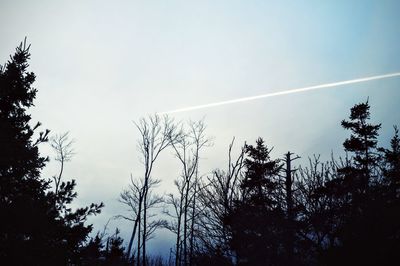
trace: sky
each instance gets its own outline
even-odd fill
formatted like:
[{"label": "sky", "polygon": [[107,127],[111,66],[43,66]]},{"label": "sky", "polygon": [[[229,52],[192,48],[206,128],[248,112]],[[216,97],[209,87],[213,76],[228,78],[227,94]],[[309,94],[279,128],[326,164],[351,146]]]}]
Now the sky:
[{"label": "sky", "polygon": [[[122,189],[128,185],[130,175],[139,176],[143,173],[136,144],[139,136],[133,122],[149,114],[197,105],[315,85],[400,71],[400,1],[394,1],[203,1],[40,1],[0,0],[0,62],[4,63],[25,36],[31,45],[30,70],[37,75],[35,86],[38,90],[35,106],[31,111],[33,120],[39,121],[54,134],[69,131],[74,141],[75,157],[66,167],[65,178],[75,178],[78,184],[76,206],[102,201],[106,204],[102,214],[92,219],[96,230],[101,229],[110,217],[127,211],[117,200]],[[244,141],[252,143],[261,135],[273,149],[273,156],[279,158],[289,150],[304,158],[320,153],[324,159],[343,153],[341,145],[349,133],[340,128],[340,121],[348,117],[350,107],[369,98],[373,122],[382,123],[381,145],[386,145],[393,132],[392,126],[399,123],[400,78],[391,78],[327,89],[282,96],[174,114],[176,121],[200,120],[204,118],[209,136],[213,138],[214,145],[202,153],[201,170],[204,174],[226,166],[228,145],[235,135],[237,151]],[[153,175],[163,181],[158,191],[162,193],[174,191],[173,181],[179,174],[179,167],[170,149],[162,155]],[[159,232],[157,239],[150,243],[152,253],[167,254],[172,244],[168,232]],[[122,221],[110,221],[109,232],[118,226],[126,240],[130,232],[130,224]],[[49,177],[57,172],[57,164],[53,159],[44,170],[43,175]],[[49,146],[42,145],[41,153],[54,158]]]}]

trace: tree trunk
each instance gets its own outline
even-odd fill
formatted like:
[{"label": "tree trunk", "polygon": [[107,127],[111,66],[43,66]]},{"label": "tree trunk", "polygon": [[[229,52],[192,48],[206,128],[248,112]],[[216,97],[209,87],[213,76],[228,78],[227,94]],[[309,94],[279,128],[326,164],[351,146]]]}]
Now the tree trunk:
[{"label": "tree trunk", "polygon": [[183,242],[184,248],[184,256],[183,261],[185,266],[187,265],[187,225],[188,207],[188,202],[189,186],[189,182],[187,182],[187,186],[185,195],[184,212],[184,225],[183,223],[184,229],[183,227],[184,231],[183,239],[184,243]]},{"label": "tree trunk", "polygon": [[197,185],[195,185],[195,189],[194,191],[192,209],[191,222],[190,239],[190,246],[189,261],[189,265],[192,265],[193,252],[194,248],[194,233],[195,215],[195,209],[196,199]]},{"label": "tree trunk", "polygon": [[127,258],[130,259],[130,255],[134,239],[134,236],[135,238],[138,223],[138,219],[139,217],[138,215],[135,220],[133,229],[131,237],[129,243],[127,251]]},{"label": "tree trunk", "polygon": [[137,256],[136,260],[137,262],[137,266],[140,266],[140,250],[141,234],[141,212],[142,204],[139,204],[138,221],[138,234],[137,251]]},{"label": "tree trunk", "polygon": [[148,185],[148,178],[146,178],[145,183],[144,189],[143,208],[143,232],[142,243],[143,241],[142,250],[142,261],[143,261],[142,265],[145,266],[146,266],[146,242],[147,224],[147,203]]},{"label": "tree trunk", "polygon": [[292,176],[291,161],[294,159],[291,159],[291,154],[289,151],[286,155],[286,174],[285,183],[286,197],[287,211],[288,227],[287,234],[286,249],[287,253],[288,265],[293,265],[294,242],[294,238],[293,217],[293,196],[292,187],[293,183]]}]

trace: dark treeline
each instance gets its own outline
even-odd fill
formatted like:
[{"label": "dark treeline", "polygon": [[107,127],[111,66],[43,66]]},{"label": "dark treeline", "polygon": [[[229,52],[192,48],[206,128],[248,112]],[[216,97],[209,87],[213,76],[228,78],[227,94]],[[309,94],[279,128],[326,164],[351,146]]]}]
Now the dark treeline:
[{"label": "dark treeline", "polygon": [[[271,149],[261,137],[253,144],[245,144],[239,154],[233,155],[234,139],[227,150],[227,169],[218,169],[207,175],[201,174],[199,166],[202,151],[211,146],[211,139],[207,137],[204,122],[179,123],[168,117],[151,116],[140,120],[136,125],[141,137],[138,143],[144,175],[131,177],[129,186],[120,193],[119,201],[129,207],[130,212],[112,218],[126,220],[131,224],[132,232],[125,244],[117,228],[114,234],[107,234],[106,230],[93,234],[93,226],[87,223],[87,217],[100,213],[104,205],[98,202],[74,210],[69,206],[77,196],[74,181],[63,178],[64,165],[73,157],[72,142],[67,134],[50,136],[50,130],[40,131],[40,123],[34,124],[26,110],[33,105],[37,90],[32,87],[36,75],[28,71],[29,47],[23,42],[0,70],[0,265],[280,265],[394,265],[400,258],[400,140],[396,126],[389,147],[380,147],[377,141],[381,124],[371,124],[368,101],[357,104],[351,109],[349,117],[340,124],[350,134],[343,144],[346,157],[323,162],[316,156],[310,158],[307,166],[294,166],[298,155],[289,152],[280,158],[271,158]],[[167,149],[172,150],[181,167],[180,172],[174,183],[175,191],[163,196],[157,194],[155,188],[162,182],[152,176],[160,154]],[[153,257],[148,254],[148,246],[157,229],[166,229],[173,233],[175,241],[171,245],[169,258]],[[59,164],[59,172],[51,178],[42,177],[41,172],[49,159],[39,154],[39,144],[49,142],[57,154],[55,159]]]}]

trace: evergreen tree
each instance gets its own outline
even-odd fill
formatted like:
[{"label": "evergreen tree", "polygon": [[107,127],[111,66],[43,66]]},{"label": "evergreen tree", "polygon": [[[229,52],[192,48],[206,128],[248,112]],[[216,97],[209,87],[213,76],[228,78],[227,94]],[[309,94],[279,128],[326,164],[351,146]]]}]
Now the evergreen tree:
[{"label": "evergreen tree", "polygon": [[[265,145],[263,140],[264,139],[260,138],[256,140],[256,146],[248,145],[245,146],[245,150],[248,157],[245,160],[246,173],[245,178],[241,185],[241,187],[245,190],[245,194],[247,198],[255,200],[257,199],[263,201],[267,199],[273,200],[271,196],[268,192],[272,193],[276,189],[277,183],[276,177],[280,171],[281,167],[278,160],[271,160],[270,155],[271,150]],[[273,202],[268,203],[273,205]]]},{"label": "evergreen tree", "polygon": [[381,127],[381,124],[374,125],[369,123],[370,115],[369,111],[370,107],[368,102],[357,104],[351,108],[350,121],[343,120],[342,123],[343,128],[351,131],[350,138],[346,139],[343,145],[346,151],[354,154],[352,164],[346,167],[341,170],[347,179],[353,196],[356,196],[361,194],[365,195],[373,179],[377,177],[376,169],[379,163],[379,157],[377,151],[377,142],[378,132]]},{"label": "evergreen tree", "polygon": [[247,157],[245,160],[245,177],[241,185],[243,198],[241,201],[237,202],[235,208],[226,218],[226,222],[232,232],[232,239],[231,243],[232,249],[236,251],[239,265],[283,265],[282,237],[283,235],[282,226],[285,220],[285,215],[278,196],[278,191],[279,187],[278,176],[281,166],[278,160],[271,160],[270,155],[271,150],[266,146],[260,137],[256,142],[256,146],[248,145],[245,148]]},{"label": "evergreen tree", "polygon": [[379,220],[376,222],[379,223],[379,245],[376,252],[380,255],[381,265],[390,265],[392,261],[400,261],[400,255],[398,251],[400,250],[400,168],[400,141],[398,128],[395,126],[395,133],[391,140],[389,149],[380,148],[380,151],[383,152],[383,177],[378,191],[380,203]]},{"label": "evergreen tree", "polygon": [[124,253],[123,240],[119,235],[119,229],[116,229],[115,234],[108,238],[107,241],[106,249],[105,249],[106,265],[122,265],[125,261]]},{"label": "evergreen tree", "polygon": [[0,261],[6,265],[58,265],[77,264],[80,260],[80,250],[93,226],[84,224],[88,215],[97,214],[103,205],[92,204],[88,207],[78,209],[74,211],[68,206],[77,195],[74,189],[76,184],[74,180],[61,183],[57,194],[49,190],[52,182],[41,177],[40,173],[48,159],[39,155],[38,145],[48,140],[49,131],[39,132],[37,140],[33,137],[41,123],[31,126],[31,117],[26,110],[32,106],[37,90],[31,86],[35,80],[35,76],[32,72],[28,72],[29,48],[25,42],[17,48],[15,53],[4,66],[0,67],[0,216]]},{"label": "evergreen tree", "polygon": [[81,257],[82,255],[81,265],[90,266],[98,266],[103,265],[112,266],[121,266],[129,264],[129,260],[126,256],[123,245],[123,239],[119,236],[120,230],[117,228],[114,234],[108,237],[104,241],[104,233],[102,234],[97,233],[95,237],[92,237],[85,247],[82,248]]},{"label": "evergreen tree", "polygon": [[374,265],[379,262],[378,256],[373,256],[374,252],[378,247],[376,242],[380,240],[379,224],[380,216],[382,209],[382,203],[379,199],[380,195],[379,184],[380,171],[379,173],[380,158],[377,147],[377,142],[378,132],[381,126],[379,123],[375,125],[370,123],[370,107],[368,101],[358,104],[351,108],[350,120],[343,120],[342,123],[343,128],[351,131],[351,135],[343,144],[346,152],[351,156],[346,161],[345,166],[338,169],[338,177],[329,182],[327,186],[326,192],[332,195],[336,204],[332,205],[331,210],[337,218],[334,226],[336,229],[336,245],[328,251],[327,263],[334,265],[335,264],[349,263],[363,265]]},{"label": "evergreen tree", "polygon": [[92,266],[99,265],[104,259],[103,251],[104,247],[103,240],[99,233],[97,233],[95,237],[93,237],[88,241],[87,245],[83,248],[81,252],[82,260],[82,265]]},{"label": "evergreen tree", "polygon": [[394,129],[395,133],[390,143],[391,143],[390,149],[381,148],[380,151],[383,152],[384,162],[384,166],[383,170],[384,180],[385,185],[388,186],[389,191],[387,192],[389,193],[388,197],[392,199],[392,200],[400,198],[400,145],[399,130],[395,125]]}]

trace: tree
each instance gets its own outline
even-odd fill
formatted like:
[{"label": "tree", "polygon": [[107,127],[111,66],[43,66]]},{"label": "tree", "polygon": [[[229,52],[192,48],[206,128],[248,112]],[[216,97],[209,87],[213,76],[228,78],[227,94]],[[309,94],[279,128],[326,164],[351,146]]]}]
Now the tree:
[{"label": "tree", "polygon": [[331,206],[331,211],[339,215],[336,221],[336,243],[335,247],[327,250],[325,260],[329,263],[336,264],[347,263],[367,265],[372,264],[380,264],[379,256],[372,256],[378,248],[380,233],[375,229],[380,227],[379,223],[381,210],[383,206],[380,198],[380,177],[381,175],[379,167],[381,159],[378,151],[377,144],[378,132],[381,126],[379,123],[375,125],[370,123],[370,107],[368,101],[354,105],[351,109],[349,119],[341,122],[343,128],[351,132],[350,137],[346,139],[343,145],[345,150],[350,156],[345,162],[343,166],[338,168],[338,176],[327,183],[325,191],[331,195],[336,204]]},{"label": "tree", "polygon": [[300,217],[301,227],[298,231],[302,238],[301,252],[308,257],[306,261],[321,265],[336,265],[340,264],[359,265],[389,265],[400,258],[397,251],[400,246],[400,242],[398,236],[400,232],[400,221],[397,216],[400,209],[396,189],[396,180],[398,180],[400,151],[400,141],[396,130],[389,149],[378,148],[377,141],[380,124],[370,124],[369,101],[355,105],[351,110],[349,121],[342,120],[342,126],[346,129],[351,131],[351,136],[343,142],[347,158],[338,160],[333,159],[325,163],[321,163],[318,156],[309,162],[311,166],[299,169],[297,185],[299,192],[297,199],[301,206]]},{"label": "tree", "polygon": [[[118,215],[117,218],[122,218],[126,220],[130,221],[134,223],[131,236],[129,242],[127,252],[127,258],[130,258],[134,240],[136,235],[141,233],[137,233],[140,229],[138,231],[138,227],[141,217],[141,207],[143,200],[143,184],[140,180],[134,179],[131,175],[131,183],[128,188],[123,190],[120,195],[119,201],[129,207],[129,211],[131,212],[131,216]],[[140,240],[138,240],[138,247],[140,244]]]},{"label": "tree", "polygon": [[394,128],[394,135],[390,143],[390,149],[380,148],[380,150],[383,154],[384,163],[383,172],[384,179],[383,181],[388,188],[389,195],[386,195],[392,199],[400,199],[400,142],[399,131],[396,125]]},{"label": "tree", "polygon": [[197,215],[196,208],[196,200],[199,189],[199,177],[198,172],[200,156],[200,151],[205,147],[210,146],[210,139],[205,136],[205,123],[201,120],[197,122],[190,122],[187,131],[181,129],[179,135],[175,136],[175,139],[171,140],[171,144],[175,152],[175,154],[182,166],[181,175],[175,182],[180,196],[177,197],[172,194],[168,194],[168,203],[174,207],[175,215],[166,210],[167,214],[174,219],[167,228],[176,234],[176,252],[175,265],[191,265],[194,248],[194,229]]},{"label": "tree", "polygon": [[94,237],[91,237],[86,246],[82,248],[81,255],[82,259],[79,265],[90,266],[102,266],[100,265],[109,266],[124,266],[129,265],[129,261],[126,257],[124,251],[123,243],[123,239],[119,235],[120,232],[118,228],[115,229],[115,233],[110,236],[106,236],[106,225],[104,230],[102,233],[98,232]]},{"label": "tree", "polygon": [[96,237],[91,237],[87,244],[85,246],[81,251],[82,261],[82,265],[93,266],[101,264],[102,260],[104,259],[103,252],[104,247],[103,240],[103,236],[98,233],[94,236]]},{"label": "tree", "polygon": [[400,260],[400,257],[398,251],[400,247],[400,216],[398,215],[400,212],[400,141],[398,128],[395,125],[394,130],[394,135],[391,140],[389,149],[380,148],[380,150],[383,154],[383,165],[381,185],[377,190],[379,195],[380,205],[379,220],[376,222],[380,224],[379,231],[380,236],[379,241],[380,245],[377,247],[377,251],[380,256],[380,261],[381,265],[390,265],[391,262]]},{"label": "tree", "polygon": [[340,170],[348,180],[353,197],[366,194],[369,186],[372,179],[377,177],[376,168],[378,164],[377,142],[378,132],[381,127],[381,124],[374,125],[369,123],[370,116],[368,99],[365,103],[356,104],[355,106],[351,108],[350,120],[343,120],[341,124],[343,128],[351,131],[350,138],[346,139],[343,145],[346,151],[354,154],[353,161],[354,163]]},{"label": "tree", "polygon": [[230,246],[232,237],[232,233],[226,223],[225,220],[233,210],[235,205],[242,198],[240,186],[243,179],[243,175],[242,170],[245,151],[244,146],[240,151],[238,156],[234,159],[232,157],[232,150],[234,146],[234,137],[228,148],[228,166],[226,170],[217,169],[201,183],[199,191],[199,210],[200,212],[198,220],[199,227],[197,231],[198,236],[201,246],[200,254],[196,254],[196,261],[202,260],[206,265],[206,260],[214,260],[222,257],[231,264],[233,260],[236,260],[236,255]]},{"label": "tree", "polygon": [[285,248],[286,255],[287,259],[285,263],[288,265],[297,265],[299,264],[294,257],[295,251],[295,242],[297,242],[297,235],[295,231],[298,224],[297,219],[297,213],[298,209],[296,205],[294,192],[295,193],[293,174],[297,169],[292,169],[292,162],[295,160],[300,158],[299,156],[291,157],[294,153],[288,152],[284,155],[284,163],[286,167],[281,187],[282,187],[283,196],[285,203],[284,209],[286,214],[286,221],[285,226],[286,236],[284,236]]},{"label": "tree", "polygon": [[300,242],[297,248],[302,261],[306,264],[324,264],[320,259],[328,250],[336,248],[338,237],[338,227],[343,223],[342,214],[339,207],[343,204],[336,196],[335,190],[333,191],[328,189],[333,181],[338,179],[338,168],[343,167],[345,164],[342,159],[337,162],[333,157],[330,161],[324,162],[320,162],[320,156],[315,156],[309,159],[309,165],[304,167],[300,167],[296,173],[296,188],[298,192],[295,197],[299,210],[297,214],[300,225],[296,231],[300,238]]},{"label": "tree", "polygon": [[4,66],[0,67],[0,214],[2,218],[0,222],[0,261],[9,265],[63,265],[80,262],[80,249],[92,229],[92,225],[84,225],[88,215],[99,214],[102,204],[92,204],[88,207],[78,209],[74,211],[68,206],[77,195],[73,190],[76,184],[74,180],[60,183],[57,193],[50,191],[51,181],[42,178],[40,174],[48,159],[40,156],[38,146],[48,140],[49,129],[39,133],[37,140],[33,137],[41,123],[31,127],[31,118],[26,109],[32,106],[37,90],[31,86],[35,80],[35,76],[32,72],[28,72],[29,48],[24,40],[17,48],[15,53]]},{"label": "tree", "polygon": [[53,192],[57,195],[61,183],[62,177],[64,171],[64,167],[66,162],[70,161],[74,153],[72,148],[73,140],[69,140],[69,133],[67,132],[59,135],[55,135],[55,136],[51,138],[51,147],[55,150],[56,154],[55,160],[59,162],[60,164],[60,169],[58,175],[54,175],[53,178],[54,183],[55,187],[55,192]]},{"label": "tree", "polygon": [[[133,244],[136,236],[138,236],[137,243],[137,251],[140,251],[142,244],[139,237],[141,232],[140,223],[141,215],[143,211],[141,206],[143,202],[144,190],[144,181],[139,179],[134,179],[131,175],[131,183],[128,188],[123,190],[120,195],[119,201],[129,207],[130,216],[122,215],[117,215],[116,218],[121,218],[133,222],[133,229],[128,246],[126,255],[129,260],[131,252],[133,248]],[[153,188],[159,185],[160,181],[150,178],[148,181],[148,200],[146,206],[148,214],[150,209],[157,208],[163,202],[163,198],[158,195],[153,193]],[[146,237],[146,241],[152,239],[156,230],[166,225],[166,221],[160,219],[156,219],[149,222],[147,229]],[[155,214],[151,214],[147,215],[151,218],[156,215]]]},{"label": "tree", "polygon": [[142,161],[144,168],[142,195],[142,200],[139,206],[138,215],[139,213],[138,227],[140,232],[141,226],[143,227],[141,239],[139,235],[138,237],[137,264],[140,265],[140,249],[142,252],[142,262],[143,266],[146,266],[146,243],[148,239],[149,233],[157,223],[150,224],[148,220],[148,216],[147,212],[149,203],[149,184],[151,179],[151,175],[156,161],[161,152],[171,145],[175,141],[179,134],[173,120],[166,116],[161,117],[156,115],[150,117],[147,119],[143,118],[139,120],[139,122],[135,124],[140,133],[141,138],[138,143],[138,146],[142,157]]},{"label": "tree", "polygon": [[237,252],[239,265],[282,265],[283,258],[281,248],[283,245],[283,227],[281,226],[285,221],[285,215],[280,197],[279,188],[279,174],[281,167],[279,160],[271,160],[270,155],[271,150],[266,146],[260,137],[256,142],[256,146],[246,144],[245,149],[247,156],[244,161],[245,169],[245,176],[240,186],[242,190],[242,199],[236,203],[234,208],[227,216],[225,220],[232,233],[231,248]]},{"label": "tree", "polygon": [[120,231],[119,231],[118,227],[115,232],[112,236],[107,238],[106,245],[106,247],[104,251],[105,257],[105,265],[128,265],[124,255],[123,239],[119,236]]}]

